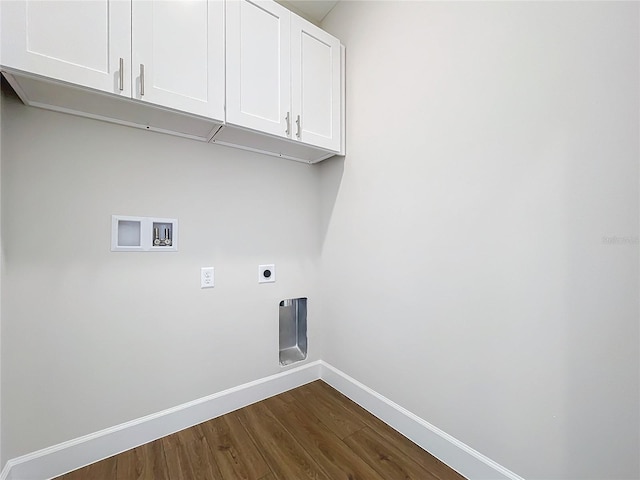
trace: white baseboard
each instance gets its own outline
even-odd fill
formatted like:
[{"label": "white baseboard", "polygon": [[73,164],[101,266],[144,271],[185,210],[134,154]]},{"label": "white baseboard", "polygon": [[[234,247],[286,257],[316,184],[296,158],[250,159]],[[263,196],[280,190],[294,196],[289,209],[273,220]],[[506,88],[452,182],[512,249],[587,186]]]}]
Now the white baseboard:
[{"label": "white baseboard", "polygon": [[13,459],[8,461],[0,475],[0,480],[43,480],[52,478],[138,446],[316,380],[321,379],[413,441],[470,480],[523,480],[522,478],[432,425],[328,364],[320,360],[239,386],[169,409]]},{"label": "white baseboard", "polygon": [[0,480],[39,480],[50,479],[173,433],[305,384],[320,378],[320,362],[316,361],[290,370],[251,382],[172,408],[38,451],[8,461],[0,476]]},{"label": "white baseboard", "polygon": [[386,423],[412,441],[467,478],[474,480],[524,480],[523,478],[505,468],[463,443],[400,406],[325,362],[321,362],[321,379],[362,407]]},{"label": "white baseboard", "polygon": [[14,478],[11,473],[11,468],[10,461],[6,463],[4,467],[0,473],[0,480],[13,480]]}]

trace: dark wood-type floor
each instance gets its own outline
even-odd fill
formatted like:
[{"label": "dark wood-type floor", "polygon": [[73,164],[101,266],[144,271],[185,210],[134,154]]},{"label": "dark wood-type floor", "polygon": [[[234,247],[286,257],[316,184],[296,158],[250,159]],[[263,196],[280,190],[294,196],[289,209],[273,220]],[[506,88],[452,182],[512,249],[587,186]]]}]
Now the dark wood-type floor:
[{"label": "dark wood-type floor", "polygon": [[462,480],[463,477],[323,382],[317,381],[152,442],[62,476],[58,480],[331,480]]}]

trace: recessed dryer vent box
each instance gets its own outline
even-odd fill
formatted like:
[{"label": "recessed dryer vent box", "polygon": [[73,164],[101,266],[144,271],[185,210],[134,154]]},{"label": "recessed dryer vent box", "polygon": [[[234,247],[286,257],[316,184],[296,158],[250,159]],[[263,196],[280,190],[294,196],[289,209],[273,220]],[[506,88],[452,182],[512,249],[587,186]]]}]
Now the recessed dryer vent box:
[{"label": "recessed dryer vent box", "polygon": [[176,219],[112,215],[111,251],[177,251],[178,229],[178,223]]},{"label": "recessed dryer vent box", "polygon": [[285,366],[307,359],[307,298],[283,299],[279,304],[279,362],[281,366]]}]

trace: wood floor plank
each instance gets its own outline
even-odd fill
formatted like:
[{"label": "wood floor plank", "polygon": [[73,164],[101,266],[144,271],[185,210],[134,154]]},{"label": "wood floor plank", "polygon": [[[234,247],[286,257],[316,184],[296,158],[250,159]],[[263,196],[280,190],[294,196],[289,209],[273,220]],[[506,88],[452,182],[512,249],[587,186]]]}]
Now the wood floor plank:
[{"label": "wood floor plank", "polygon": [[321,391],[319,386],[314,384],[318,382],[314,382],[290,391],[295,399],[323,423],[335,434],[341,439],[343,439],[364,428],[366,424],[339,408],[337,408],[335,403],[323,395],[317,395]]},{"label": "wood floor plank", "polygon": [[164,450],[161,440],[156,440],[118,455],[117,472],[117,480],[169,480]]},{"label": "wood floor plank", "polygon": [[276,419],[265,406],[262,402],[243,408],[235,413],[245,429],[260,450],[266,462],[277,480],[331,480],[311,457],[285,429]]},{"label": "wood floor plank", "polygon": [[362,458],[382,476],[388,480],[438,480],[436,477],[413,461],[410,457],[388,442],[368,427],[345,439],[344,442],[351,447],[352,450]]},{"label": "wood floor plank", "polygon": [[264,402],[266,406],[279,421],[329,475],[334,480],[385,480],[372,468],[356,454],[323,424],[296,403],[287,403],[277,397],[273,397]]},{"label": "wood floor plank", "polygon": [[413,442],[373,415],[323,381],[314,382],[314,386],[320,388],[315,393],[322,391],[324,394],[329,395],[343,408],[360,421],[364,423],[388,441],[395,444],[413,460],[426,470],[430,472],[440,480],[466,480],[463,476],[453,470],[448,466]]},{"label": "wood floor plank", "polygon": [[117,457],[113,456],[80,469],[74,471],[60,477],[59,480],[116,480],[117,466]]},{"label": "wood floor plank", "polygon": [[295,402],[295,398],[291,393],[290,391],[286,391],[288,392],[284,392],[278,395],[277,396],[288,403]]},{"label": "wood floor plank", "polygon": [[167,465],[169,476],[169,480],[223,480],[210,448],[203,434],[196,426],[165,437],[162,439]]},{"label": "wood floor plank", "polygon": [[199,425],[209,445],[224,480],[260,480],[270,473],[269,468],[257,448],[236,416],[232,414],[227,414]]},{"label": "wood floor plank", "polygon": [[58,480],[409,480],[465,480],[461,476],[322,381],[317,381],[134,449],[62,476]]},{"label": "wood floor plank", "polygon": [[140,451],[136,449],[132,449],[118,455],[117,462],[117,480],[140,479],[142,471],[141,465],[145,460],[139,455]]}]

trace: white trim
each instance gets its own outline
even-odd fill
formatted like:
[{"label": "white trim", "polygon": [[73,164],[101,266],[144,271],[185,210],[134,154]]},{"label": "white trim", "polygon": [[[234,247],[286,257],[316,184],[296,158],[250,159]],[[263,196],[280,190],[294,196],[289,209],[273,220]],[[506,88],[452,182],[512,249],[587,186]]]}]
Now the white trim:
[{"label": "white trim", "polygon": [[[230,412],[313,381],[320,378],[320,363],[317,361],[251,382],[156,413],[25,455],[8,461],[3,472],[2,480],[37,480],[50,479],[157,439]],[[11,472],[5,477],[5,471]]]},{"label": "white trim", "polygon": [[311,160],[307,160],[277,152],[271,152],[271,151],[258,148],[241,145],[237,143],[223,141],[215,138],[215,135],[210,142],[210,143],[239,149],[267,155],[274,157],[281,158],[307,164],[314,164],[338,154],[334,152],[327,152],[315,159]]},{"label": "white trim", "polygon": [[455,438],[349,376],[325,362],[321,361],[321,379],[381,420],[467,478],[475,480],[525,480],[507,469]]},{"label": "white trim", "polygon": [[[28,100],[23,102],[30,106],[52,111],[91,119],[135,128],[148,131],[176,136],[189,139],[203,142],[207,142],[207,139],[211,132],[205,137],[177,131],[164,129],[150,125],[142,124],[87,112],[83,112],[76,110],[46,103]],[[219,122],[212,126],[212,131],[219,127]]]},{"label": "white trim", "polygon": [[0,474],[0,480],[40,480],[52,478],[200,423],[316,380],[321,379],[414,442],[466,477],[472,480],[525,480],[519,476],[349,376],[323,361],[319,360],[277,374],[254,381],[153,414],[13,459],[9,460]]},{"label": "white trim", "polygon": [[11,460],[6,463],[4,467],[0,473],[0,480],[11,480],[14,478],[13,477],[11,473]]}]

